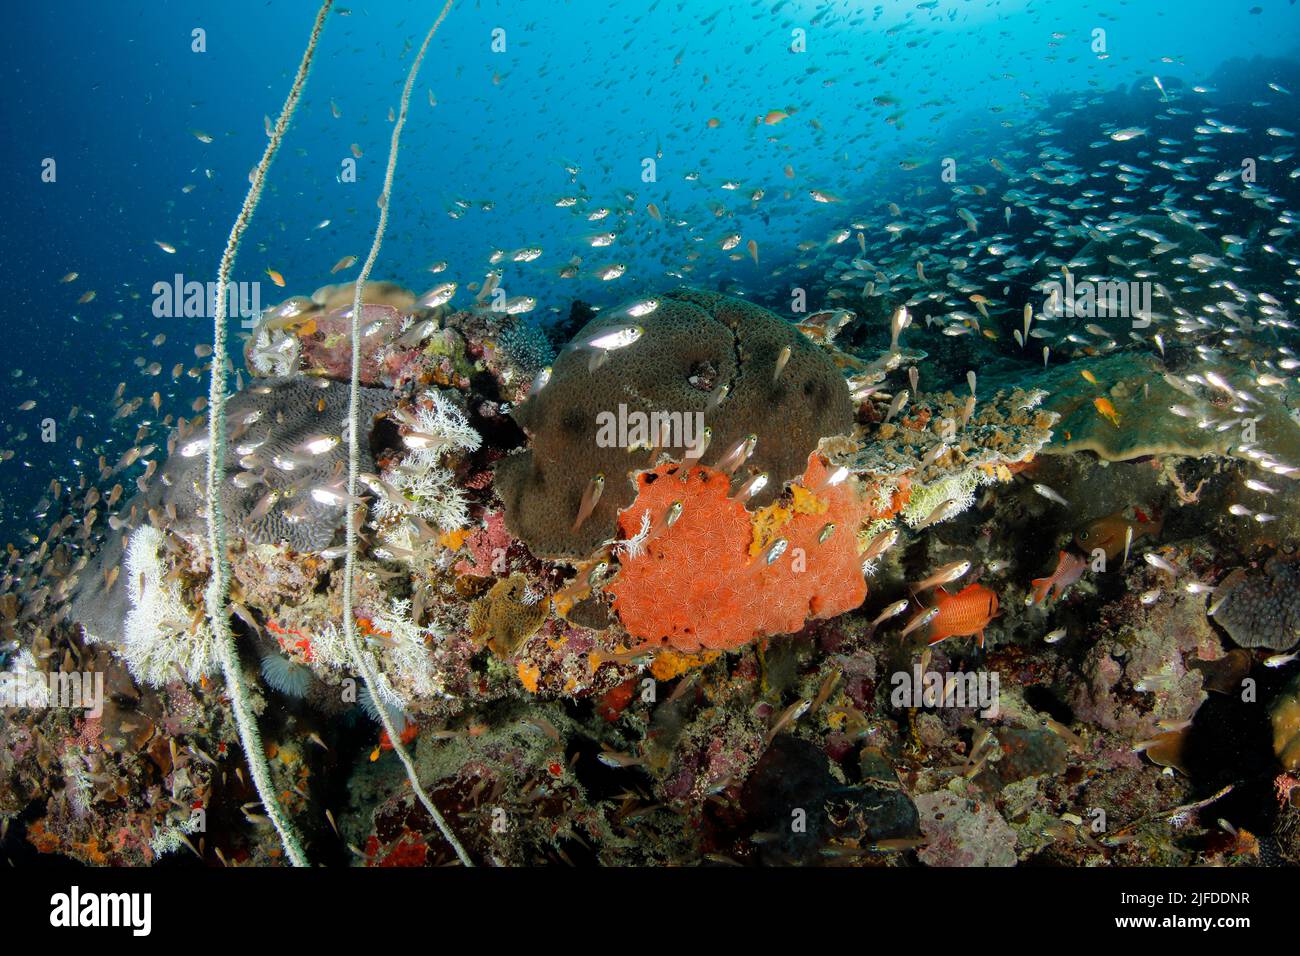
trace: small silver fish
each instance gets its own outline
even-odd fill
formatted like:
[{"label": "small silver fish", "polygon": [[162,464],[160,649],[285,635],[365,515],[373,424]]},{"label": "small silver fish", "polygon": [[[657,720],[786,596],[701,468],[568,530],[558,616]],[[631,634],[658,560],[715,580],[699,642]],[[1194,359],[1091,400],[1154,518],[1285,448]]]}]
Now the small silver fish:
[{"label": "small silver fish", "polygon": [[450,301],[456,291],[458,285],[454,282],[447,282],[436,286],[420,298],[417,304],[424,308],[435,308]]},{"label": "small silver fish", "polygon": [[280,493],[275,490],[271,490],[262,497],[252,511],[245,520],[250,524],[258,521],[266,515],[278,500]]},{"label": "small silver fish", "polygon": [[714,410],[724,402],[730,391],[730,383],[724,383],[710,398],[706,404],[706,412]]},{"label": "small silver fish", "polygon": [[341,442],[341,437],[334,435],[320,435],[311,437],[302,443],[299,447],[302,451],[312,455],[318,455],[323,454],[333,449]]},{"label": "small silver fish", "polygon": [[596,583],[601,580],[608,569],[609,565],[607,561],[601,560],[594,565],[587,576],[587,583],[589,587],[595,587]]},{"label": "small silver fish", "polygon": [[788,726],[792,724],[809,711],[812,704],[812,698],[802,698],[784,710],[773,723],[768,732],[767,738],[769,742]]},{"label": "small silver fish", "polygon": [[597,755],[598,761],[604,765],[613,769],[617,769],[644,764],[646,759],[633,757],[629,755],[612,752],[603,752]]},{"label": "small silver fish", "polygon": [[774,383],[780,376],[791,356],[792,352],[792,348],[788,345],[783,347],[777,358],[773,374]]},{"label": "small silver fish", "polygon": [[870,539],[862,554],[862,558],[867,561],[877,558],[889,549],[898,539],[901,531],[897,528],[891,528],[879,533]]},{"label": "small silver fish", "polygon": [[906,610],[910,603],[909,599],[902,599],[891,604],[884,608],[876,618],[872,620],[868,626],[867,634],[869,636],[874,633],[878,626],[885,621],[897,616]]},{"label": "small silver fish", "polygon": [[939,523],[959,512],[963,506],[963,501],[954,498],[943,502],[934,508],[931,512],[921,523],[916,526],[915,530],[920,531]]},{"label": "small silver fish", "polygon": [[888,422],[900,411],[907,402],[909,398],[909,391],[905,389],[897,393],[891,403],[885,416],[884,421]]},{"label": "small silver fish", "polygon": [[591,338],[579,343],[579,347],[587,347],[602,351],[610,351],[625,348],[635,343],[644,335],[645,329],[638,325],[614,326],[600,331]]},{"label": "small silver fish", "polygon": [[971,562],[967,560],[962,560],[942,566],[934,573],[915,585],[914,589],[917,593],[934,587],[949,583],[965,575],[971,569]]},{"label": "small silver fish", "polygon": [[950,446],[945,442],[941,442],[925,455],[921,462],[921,467],[924,468],[932,464],[940,457],[948,452]]},{"label": "small silver fish", "polygon": [[767,485],[769,479],[766,473],[759,473],[749,479],[741,485],[736,494],[736,500],[743,504],[760,491]]},{"label": "small silver fish", "polygon": [[1068,501],[1053,489],[1047,485],[1042,483],[1035,483],[1031,486],[1035,492],[1046,499],[1067,508],[1070,506]]},{"label": "small silver fish", "polygon": [[1152,566],[1171,575],[1176,577],[1179,573],[1177,569],[1169,562],[1153,552],[1147,552],[1144,556],[1144,560]]},{"label": "small silver fish", "polygon": [[446,444],[446,439],[442,436],[415,431],[402,435],[402,442],[408,448],[414,450],[437,448]]},{"label": "small silver fish", "polygon": [[714,467],[725,474],[732,474],[752,455],[758,439],[756,434],[751,433],[738,441],[725,451]]},{"label": "small silver fish", "polygon": [[899,636],[901,638],[905,637],[931,622],[939,613],[939,608],[937,606],[924,609],[912,618],[908,623]]},{"label": "small silver fish", "polygon": [[1300,658],[1300,650],[1284,654],[1275,654],[1265,659],[1264,666],[1271,668],[1279,668]]},{"label": "small silver fish", "polygon": [[231,480],[234,485],[241,489],[249,489],[261,483],[265,480],[261,474],[247,471],[242,471],[234,475]]},{"label": "small silver fish", "polygon": [[579,509],[570,531],[576,531],[589,516],[597,505],[601,497],[605,483],[605,477],[602,473],[598,473],[590,481],[582,496]]}]

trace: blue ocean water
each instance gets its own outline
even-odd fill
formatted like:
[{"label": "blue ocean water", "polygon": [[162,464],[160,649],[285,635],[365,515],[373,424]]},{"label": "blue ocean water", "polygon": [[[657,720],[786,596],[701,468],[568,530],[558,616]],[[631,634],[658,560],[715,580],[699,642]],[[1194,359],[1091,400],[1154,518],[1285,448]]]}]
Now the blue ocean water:
[{"label": "blue ocean water", "polygon": [[[606,305],[686,281],[768,298],[788,289],[801,242],[819,242],[847,220],[883,226],[920,181],[934,187],[943,159],[984,171],[1008,139],[1036,127],[1087,163],[1087,144],[1050,128],[1054,99],[1151,85],[1209,86],[1217,69],[1237,56],[1295,59],[1300,10],[1279,0],[1160,2],[811,2],[539,2],[457,3],[430,48],[414,92],[397,170],[388,232],[375,275],[421,290],[441,280],[481,282],[496,250],[507,254],[501,283],[511,295],[535,296],[541,321],[566,316],[574,298]],[[173,365],[197,366],[194,347],[212,336],[203,318],[160,318],[151,310],[155,283],[211,279],[266,137],[264,118],[278,114],[317,9],[313,3],[83,3],[16,6],[2,38],[5,244],[0,271],[6,302],[0,400],[0,465],[0,540],[18,542],[41,527],[49,481],[95,480],[101,454],[110,466],[135,442],[141,421],[188,413],[207,387],[203,376],[170,378]],[[260,283],[263,305],[325,284],[336,261],[368,249],[398,96],[415,50],[441,4],[387,0],[334,7],[305,92],[240,253],[235,279]],[[162,404],[115,421],[113,399],[120,382],[125,401],[159,391]],[[602,282],[592,270],[626,265],[622,278]],[[531,263],[510,262],[509,252],[541,248]],[[582,259],[575,279],[559,276],[575,255]],[[356,144],[356,182],[343,181]],[[52,442],[41,440],[45,420],[57,423]],[[424,270],[438,260],[449,265],[436,279]],[[266,269],[284,276],[284,290],[271,284]]]}]

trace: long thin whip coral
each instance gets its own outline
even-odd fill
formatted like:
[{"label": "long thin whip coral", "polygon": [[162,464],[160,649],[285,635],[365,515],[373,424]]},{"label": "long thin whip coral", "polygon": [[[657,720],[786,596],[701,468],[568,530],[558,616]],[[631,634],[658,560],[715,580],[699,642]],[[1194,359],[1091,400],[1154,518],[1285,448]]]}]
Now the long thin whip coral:
[{"label": "long thin whip coral", "polygon": [[[223,672],[241,742],[258,795],[281,840],[289,859],[296,866],[308,865],[298,835],[278,802],[239,666],[238,653],[229,624],[228,599],[230,571],[227,549],[225,516],[219,494],[225,467],[226,344],[227,292],[240,241],[259,202],[266,176],[301,96],[318,41],[333,0],[324,0],[319,10],[294,81],[254,173],[240,213],[232,227],[220,264],[214,313],[213,350],[209,395],[209,442],[206,477],[207,539],[213,567],[204,597],[216,650]],[[354,417],[357,397],[354,378],[352,405]]]},{"label": "long thin whip coral", "polygon": [[[378,201],[380,212],[374,240],[356,281],[351,319],[351,393],[348,433],[349,462],[346,525],[346,547],[343,592],[343,629],[349,652],[374,694],[378,684],[374,660],[362,648],[357,638],[353,608],[353,583],[357,547],[356,508],[358,485],[358,416],[359,408],[360,336],[363,289],[379,253],[386,228],[389,202],[399,148],[400,136],[407,117],[412,88],[428,46],[453,5],[453,0],[448,0],[427,34],[410,68],[402,93],[399,112],[393,129],[383,188]],[[401,736],[386,708],[378,706],[378,715],[395,752],[402,763],[414,792],[462,863],[472,867],[473,862],[441,813],[420,784],[414,763],[401,741]]]}]

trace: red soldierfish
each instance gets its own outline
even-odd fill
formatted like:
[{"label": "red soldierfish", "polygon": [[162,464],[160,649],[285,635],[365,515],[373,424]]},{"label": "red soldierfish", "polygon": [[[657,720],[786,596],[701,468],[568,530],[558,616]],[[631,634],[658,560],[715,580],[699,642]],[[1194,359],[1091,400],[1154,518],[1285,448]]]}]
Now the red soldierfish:
[{"label": "red soldierfish", "polygon": [[977,636],[979,647],[984,647],[984,629],[998,612],[998,599],[996,593],[982,585],[973,582],[956,594],[950,594],[941,588],[935,592],[937,614],[931,622],[929,634],[929,644],[934,645],[950,637]]},{"label": "red soldierfish", "polygon": [[1057,567],[1050,576],[1031,580],[1033,593],[1026,603],[1030,606],[1041,603],[1046,600],[1050,592],[1058,599],[1062,597],[1067,589],[1080,578],[1087,567],[1086,560],[1062,550],[1059,554]]}]

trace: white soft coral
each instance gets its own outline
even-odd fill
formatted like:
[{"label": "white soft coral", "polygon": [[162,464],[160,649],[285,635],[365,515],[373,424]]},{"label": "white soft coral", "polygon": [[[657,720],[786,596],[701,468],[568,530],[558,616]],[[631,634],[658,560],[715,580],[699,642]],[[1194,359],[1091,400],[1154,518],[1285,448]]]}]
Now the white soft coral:
[{"label": "white soft coral", "polygon": [[178,581],[167,577],[159,552],[164,544],[162,532],[147,524],[132,531],[126,547],[123,572],[131,608],[126,617],[121,644],[117,649],[134,678],[142,684],[159,687],[178,677],[193,683],[218,671],[212,638],[206,623],[200,619],[196,623],[194,613],[184,604]]},{"label": "white soft coral", "polygon": [[435,463],[442,452],[450,450],[476,451],[481,445],[481,437],[469,423],[464,413],[437,390],[429,390],[417,402],[414,415],[417,423],[415,430],[424,435],[440,440],[432,446],[419,449],[410,457],[424,456]]},{"label": "white soft coral", "polygon": [[410,452],[382,476],[402,496],[396,500],[390,495],[379,495],[372,510],[379,524],[391,523],[410,513],[431,522],[441,530],[450,531],[464,527],[468,522],[468,507],[451,471],[441,464],[443,454],[450,451],[474,451],[480,447],[481,439],[461,410],[434,389],[422,396],[406,419],[408,426],[405,440]]},{"label": "white soft coral", "polygon": [[[375,695],[391,712],[402,712],[417,699],[446,695],[431,645],[442,637],[435,629],[418,625],[413,618],[410,600],[393,598],[387,605],[373,612],[367,624],[358,628],[358,638],[374,655],[378,663]],[[341,673],[352,674],[354,669],[341,629],[330,621],[312,638],[313,664]]]}]

